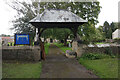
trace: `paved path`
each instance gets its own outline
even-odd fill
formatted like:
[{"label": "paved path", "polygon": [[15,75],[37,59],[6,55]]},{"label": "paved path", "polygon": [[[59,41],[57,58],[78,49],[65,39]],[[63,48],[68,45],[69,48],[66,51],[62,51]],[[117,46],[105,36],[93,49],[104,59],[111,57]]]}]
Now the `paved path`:
[{"label": "paved path", "polygon": [[75,59],[69,59],[64,56],[62,51],[57,47],[55,45],[51,44],[50,46],[48,56],[47,54],[46,59],[47,60],[43,61],[42,71],[41,74],[41,78],[97,78],[97,76],[96,76],[90,71],[86,69],[86,68],[79,64],[77,60]]}]

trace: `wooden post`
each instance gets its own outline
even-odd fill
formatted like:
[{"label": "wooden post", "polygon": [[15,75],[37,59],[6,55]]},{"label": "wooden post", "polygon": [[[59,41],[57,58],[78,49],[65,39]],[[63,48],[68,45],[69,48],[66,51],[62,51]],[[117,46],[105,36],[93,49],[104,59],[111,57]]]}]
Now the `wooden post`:
[{"label": "wooden post", "polygon": [[38,30],[39,38],[38,36],[39,40],[38,38],[39,41],[42,54],[41,56],[44,61],[45,59],[45,53],[44,44],[41,39],[41,37],[40,39],[42,32],[46,29],[42,29],[42,31],[39,27]]}]

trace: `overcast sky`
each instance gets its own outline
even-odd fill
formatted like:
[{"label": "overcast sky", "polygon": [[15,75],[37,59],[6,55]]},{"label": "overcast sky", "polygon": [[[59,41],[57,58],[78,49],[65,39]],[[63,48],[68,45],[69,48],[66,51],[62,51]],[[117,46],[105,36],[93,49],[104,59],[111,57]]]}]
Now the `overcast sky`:
[{"label": "overcast sky", "polygon": [[[102,24],[106,21],[110,22],[108,23],[114,22],[118,22],[118,3],[120,0],[97,0],[100,2],[100,6],[102,6],[101,12],[100,12],[98,20],[99,20],[99,23],[95,26],[98,27],[100,25],[104,25]],[[5,4],[4,0],[0,0],[0,34],[6,34],[13,35],[14,31],[11,31],[9,28],[13,27],[11,22],[9,22],[13,20],[15,15],[16,15],[17,12],[10,7],[6,4]]]}]

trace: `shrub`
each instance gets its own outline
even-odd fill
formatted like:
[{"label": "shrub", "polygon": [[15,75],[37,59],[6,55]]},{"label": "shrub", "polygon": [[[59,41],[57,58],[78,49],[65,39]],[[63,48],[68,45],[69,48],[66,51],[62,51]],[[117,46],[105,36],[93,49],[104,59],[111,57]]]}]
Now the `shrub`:
[{"label": "shrub", "polygon": [[112,51],[111,48],[106,48],[105,52],[106,54],[112,56],[110,57],[115,58],[115,56]]},{"label": "shrub", "polygon": [[106,58],[110,58],[110,56],[105,54],[95,53],[86,53],[82,55],[81,58],[86,59],[93,60]]},{"label": "shrub", "polygon": [[111,56],[113,54],[111,49],[110,48],[106,48],[105,51],[105,53]]}]

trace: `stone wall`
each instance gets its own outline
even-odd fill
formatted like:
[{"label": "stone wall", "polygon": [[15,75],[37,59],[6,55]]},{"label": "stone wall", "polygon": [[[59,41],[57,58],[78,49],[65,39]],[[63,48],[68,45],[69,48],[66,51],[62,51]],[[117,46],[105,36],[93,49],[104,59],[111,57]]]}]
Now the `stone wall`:
[{"label": "stone wall", "polygon": [[109,47],[89,47],[83,48],[85,54],[86,53],[105,53],[106,55],[107,51],[110,52],[111,52],[115,55],[120,54],[120,46],[111,46]]},{"label": "stone wall", "polygon": [[118,55],[116,54],[120,55],[120,46],[116,46],[104,47],[88,47],[87,45],[83,44],[78,44],[77,41],[73,41],[72,46],[72,50],[76,52],[78,57],[79,57],[84,53],[105,53],[106,55],[107,50],[109,52],[110,50],[113,54]]},{"label": "stone wall", "polygon": [[7,47],[3,47],[2,50],[2,59],[5,60],[17,60],[30,61],[39,61],[41,59],[40,55],[41,57],[40,51],[40,47],[38,46],[5,46]]}]

